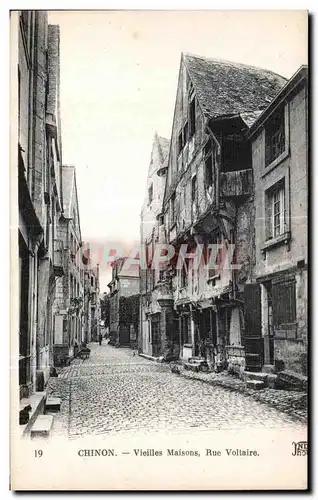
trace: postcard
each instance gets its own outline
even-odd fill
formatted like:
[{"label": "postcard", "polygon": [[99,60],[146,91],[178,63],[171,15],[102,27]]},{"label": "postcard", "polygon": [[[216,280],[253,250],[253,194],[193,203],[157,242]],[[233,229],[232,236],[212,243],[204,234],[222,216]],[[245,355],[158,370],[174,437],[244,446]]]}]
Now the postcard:
[{"label": "postcard", "polygon": [[10,107],[11,251],[10,452],[12,490],[193,491],[307,490],[308,486],[307,402],[308,398],[308,256],[308,12],[299,10],[67,10],[61,11],[23,10],[10,13]]}]

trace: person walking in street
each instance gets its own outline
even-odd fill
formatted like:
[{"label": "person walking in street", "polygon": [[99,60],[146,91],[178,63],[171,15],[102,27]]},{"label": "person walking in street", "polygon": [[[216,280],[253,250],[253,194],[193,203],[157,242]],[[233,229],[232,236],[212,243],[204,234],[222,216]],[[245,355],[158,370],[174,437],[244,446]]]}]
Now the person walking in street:
[{"label": "person walking in street", "polygon": [[102,334],[99,334],[99,345],[103,344],[102,343]]}]

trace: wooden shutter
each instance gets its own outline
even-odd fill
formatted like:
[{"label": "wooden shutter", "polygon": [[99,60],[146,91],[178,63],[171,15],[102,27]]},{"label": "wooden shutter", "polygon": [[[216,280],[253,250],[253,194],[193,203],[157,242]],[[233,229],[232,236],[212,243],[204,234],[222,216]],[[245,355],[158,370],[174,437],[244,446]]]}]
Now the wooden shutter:
[{"label": "wooden shutter", "polygon": [[261,323],[261,291],[260,286],[257,282],[252,284],[245,284],[244,291],[244,301],[245,323],[245,331],[244,338],[262,338]]},{"label": "wooden shutter", "polygon": [[296,292],[295,281],[296,280],[292,279],[287,280],[275,283],[272,283],[272,291],[273,313],[273,322],[274,326],[293,323],[296,321]]}]

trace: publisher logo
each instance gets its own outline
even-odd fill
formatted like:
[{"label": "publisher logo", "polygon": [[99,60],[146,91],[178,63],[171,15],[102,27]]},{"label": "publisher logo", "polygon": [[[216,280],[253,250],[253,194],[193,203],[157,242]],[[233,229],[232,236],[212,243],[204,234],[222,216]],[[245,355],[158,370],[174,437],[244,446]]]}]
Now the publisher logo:
[{"label": "publisher logo", "polygon": [[308,448],[307,441],[301,441],[297,442],[294,442],[292,443],[293,447],[293,451],[292,456],[306,456],[307,454]]}]

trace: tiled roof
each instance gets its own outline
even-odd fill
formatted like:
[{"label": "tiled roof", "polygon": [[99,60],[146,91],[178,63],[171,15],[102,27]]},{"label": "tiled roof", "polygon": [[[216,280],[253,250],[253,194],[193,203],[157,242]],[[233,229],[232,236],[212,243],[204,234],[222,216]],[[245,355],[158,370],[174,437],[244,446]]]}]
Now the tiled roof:
[{"label": "tiled roof", "polygon": [[183,59],[191,80],[195,89],[195,92],[205,115],[210,118],[216,118],[225,115],[244,113],[264,109],[272,100],[286,83],[285,78],[271,71],[255,67],[237,63],[208,58],[190,54],[183,54]]}]

